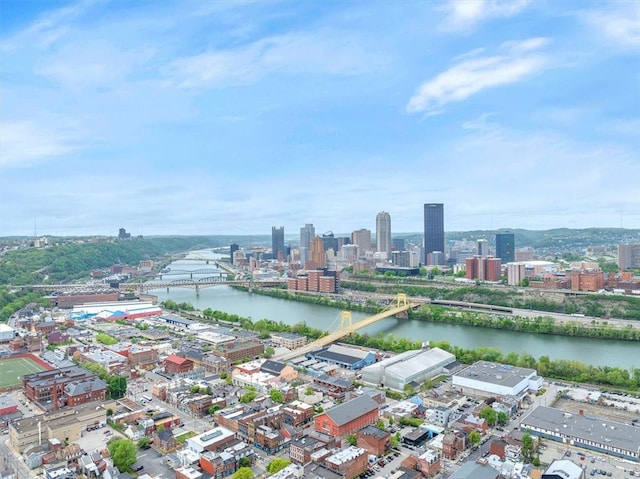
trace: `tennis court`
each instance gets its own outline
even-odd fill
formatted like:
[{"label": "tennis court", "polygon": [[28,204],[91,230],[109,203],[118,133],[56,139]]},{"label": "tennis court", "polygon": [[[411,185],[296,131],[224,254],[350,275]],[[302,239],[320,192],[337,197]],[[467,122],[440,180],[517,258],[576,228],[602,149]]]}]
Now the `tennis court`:
[{"label": "tennis court", "polygon": [[43,371],[47,369],[29,358],[25,357],[20,358],[8,358],[0,359],[0,389],[19,386],[23,375]]}]

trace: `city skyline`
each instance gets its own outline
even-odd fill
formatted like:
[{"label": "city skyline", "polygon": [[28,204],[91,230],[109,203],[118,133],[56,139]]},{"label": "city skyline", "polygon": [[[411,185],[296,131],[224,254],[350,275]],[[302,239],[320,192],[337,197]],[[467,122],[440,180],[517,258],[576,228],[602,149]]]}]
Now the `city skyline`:
[{"label": "city skyline", "polygon": [[187,234],[262,234],[277,224],[292,232],[309,222],[319,231],[350,232],[364,227],[374,231],[376,213],[387,210],[393,219],[393,232],[420,232],[423,225],[422,205],[429,200],[446,204],[444,231],[610,227],[640,228],[640,136],[639,37],[635,20],[640,14],[640,2],[629,2],[494,0],[387,3],[223,2],[204,3],[189,1],[119,3],[95,1],[27,2],[4,0],[0,20],[1,86],[0,133],[0,236],[60,236],[113,235],[123,225],[132,235]]}]

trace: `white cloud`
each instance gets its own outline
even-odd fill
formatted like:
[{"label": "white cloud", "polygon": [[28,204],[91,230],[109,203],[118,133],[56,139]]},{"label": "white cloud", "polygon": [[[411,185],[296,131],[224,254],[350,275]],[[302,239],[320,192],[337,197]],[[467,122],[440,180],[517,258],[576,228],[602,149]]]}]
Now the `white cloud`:
[{"label": "white cloud", "polygon": [[443,9],[446,13],[445,19],[440,28],[446,31],[456,31],[467,30],[484,20],[495,18],[504,18],[513,16],[519,13],[527,7],[531,2],[531,0],[451,0]]},{"label": "white cloud", "polygon": [[547,41],[541,38],[533,38],[519,42],[510,42],[503,45],[504,55],[481,57],[468,60],[459,63],[438,75],[433,79],[422,84],[407,105],[407,111],[411,113],[418,112],[430,113],[441,109],[444,104],[461,101],[485,89],[521,81],[548,67],[550,62],[546,55],[537,52]]},{"label": "white cloud", "polygon": [[43,160],[60,156],[82,148],[72,140],[71,136],[62,131],[42,126],[30,121],[15,121],[0,123],[0,164],[1,168],[26,167]]},{"label": "white cloud", "polygon": [[627,48],[636,48],[640,47],[640,2],[628,1],[630,2],[613,2],[606,4],[605,9],[589,11],[583,14],[584,19],[606,37],[619,46]]},{"label": "white cloud", "polygon": [[269,74],[278,72],[304,74],[357,75],[385,68],[388,61],[380,52],[369,52],[357,39],[345,34],[324,30],[311,33],[283,35],[266,38],[236,49],[219,50],[182,58],[172,62],[163,72],[170,85],[176,85],[186,88],[215,88],[229,86],[250,84]]}]

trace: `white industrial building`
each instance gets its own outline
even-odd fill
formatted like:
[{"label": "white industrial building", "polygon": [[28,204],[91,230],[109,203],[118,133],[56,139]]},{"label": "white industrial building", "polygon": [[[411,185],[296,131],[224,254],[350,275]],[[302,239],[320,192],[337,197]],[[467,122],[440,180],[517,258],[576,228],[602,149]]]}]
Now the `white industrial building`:
[{"label": "white industrial building", "polygon": [[362,380],[367,383],[390,388],[395,390],[402,391],[406,385],[412,382],[418,383],[437,376],[443,373],[443,368],[456,360],[454,355],[439,348],[411,350],[373,364],[362,369]]},{"label": "white industrial building", "polygon": [[3,342],[7,342],[15,338],[15,329],[3,323],[1,324],[0,325],[0,343]]},{"label": "white industrial building", "polygon": [[452,386],[459,388],[465,394],[483,396],[501,395],[506,396],[519,396],[528,391],[538,391],[542,386],[543,380],[534,369],[524,368],[483,361],[479,361],[452,376]]}]

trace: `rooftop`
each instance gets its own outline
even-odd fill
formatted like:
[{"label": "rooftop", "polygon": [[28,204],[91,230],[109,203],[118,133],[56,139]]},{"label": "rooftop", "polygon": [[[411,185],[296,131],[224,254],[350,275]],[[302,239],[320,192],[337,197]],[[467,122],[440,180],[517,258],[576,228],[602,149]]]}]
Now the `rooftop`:
[{"label": "rooftop", "polygon": [[379,405],[367,395],[361,396],[346,402],[327,411],[326,414],[339,426],[347,424],[355,419],[360,417],[369,412],[378,409]]},{"label": "rooftop", "polygon": [[522,420],[522,428],[533,427],[585,441],[590,441],[636,454],[640,448],[640,427],[635,427],[620,423],[603,419],[571,413],[551,407],[539,406]]},{"label": "rooftop", "polygon": [[514,387],[525,379],[536,375],[536,371],[532,369],[500,364],[484,361],[479,361],[459,372],[453,376],[453,383],[456,384],[456,378],[468,378],[477,381],[508,387]]}]

